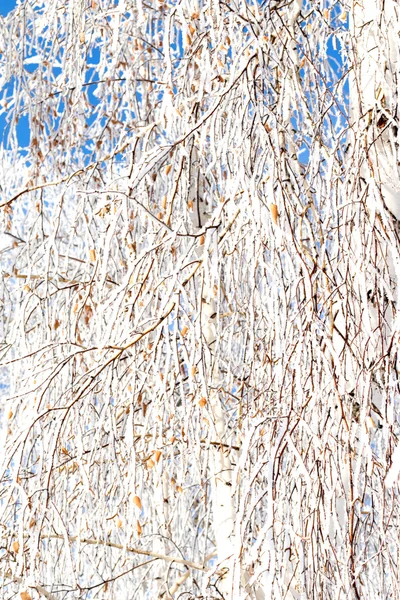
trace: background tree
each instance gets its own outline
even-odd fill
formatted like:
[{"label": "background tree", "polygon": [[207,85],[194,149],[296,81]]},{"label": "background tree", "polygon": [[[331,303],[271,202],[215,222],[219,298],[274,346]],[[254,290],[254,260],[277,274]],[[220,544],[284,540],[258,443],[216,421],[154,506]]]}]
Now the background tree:
[{"label": "background tree", "polygon": [[[291,598],[399,598],[399,539],[398,458],[392,462],[399,426],[397,359],[399,330],[397,271],[399,265],[397,131],[398,4],[392,0],[239,2],[132,0],[29,0],[0,22],[2,109],[8,123],[1,156],[2,282],[2,457],[0,573],[3,598],[204,598],[247,599]],[[24,130],[30,141],[21,151]]]}]

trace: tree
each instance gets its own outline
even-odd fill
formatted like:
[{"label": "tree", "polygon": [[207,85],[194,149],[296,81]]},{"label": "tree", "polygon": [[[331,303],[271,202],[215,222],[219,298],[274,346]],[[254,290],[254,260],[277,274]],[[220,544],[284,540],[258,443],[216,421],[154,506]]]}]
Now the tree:
[{"label": "tree", "polygon": [[[2,112],[8,117],[1,164],[2,272],[2,395],[1,579],[3,598],[171,598],[280,599],[321,598],[399,598],[398,394],[397,353],[399,334],[397,271],[399,263],[397,123],[398,5],[392,0],[305,2],[299,0],[247,2],[128,0],[30,0],[20,4],[0,25]],[[24,126],[30,142],[21,150]]]}]

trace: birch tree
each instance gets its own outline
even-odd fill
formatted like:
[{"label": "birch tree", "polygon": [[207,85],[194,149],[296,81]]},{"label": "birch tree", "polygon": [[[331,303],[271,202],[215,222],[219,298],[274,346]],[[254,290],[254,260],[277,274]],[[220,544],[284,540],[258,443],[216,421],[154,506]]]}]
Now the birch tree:
[{"label": "birch tree", "polygon": [[399,598],[399,385],[397,372],[400,181],[398,168],[397,83],[400,22],[398,2],[391,0],[217,2],[213,0],[28,0],[0,21],[0,110],[6,124],[0,151],[1,269],[0,585],[3,598],[223,599],[227,600]]}]

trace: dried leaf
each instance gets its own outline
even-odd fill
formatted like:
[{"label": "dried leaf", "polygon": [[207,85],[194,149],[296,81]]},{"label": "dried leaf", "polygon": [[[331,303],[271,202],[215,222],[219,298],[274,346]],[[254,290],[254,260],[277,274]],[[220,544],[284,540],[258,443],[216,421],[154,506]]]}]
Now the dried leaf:
[{"label": "dried leaf", "polygon": [[28,591],[21,591],[20,594],[21,600],[32,600],[32,598]]},{"label": "dried leaf", "polygon": [[12,546],[13,552],[18,553],[20,546],[20,545],[19,541],[14,541],[12,544]]},{"label": "dried leaf", "polygon": [[273,221],[276,225],[278,222],[278,216],[279,216],[277,204],[271,203],[270,206],[270,210]]},{"label": "dried leaf", "polygon": [[134,504],[141,510],[142,509],[142,505],[140,497],[136,495],[133,499]]},{"label": "dried leaf", "polygon": [[136,529],[137,527],[137,533],[139,537],[142,533],[142,527],[139,521],[137,519]]}]

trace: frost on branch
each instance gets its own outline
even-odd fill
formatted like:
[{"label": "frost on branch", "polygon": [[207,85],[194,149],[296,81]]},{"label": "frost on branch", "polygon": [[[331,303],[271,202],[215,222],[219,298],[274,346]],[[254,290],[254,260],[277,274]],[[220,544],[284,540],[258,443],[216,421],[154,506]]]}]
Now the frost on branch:
[{"label": "frost on branch", "polygon": [[7,121],[0,160],[1,254],[1,531],[0,570],[4,597],[89,598],[158,598],[357,598],[398,597],[399,501],[396,469],[398,425],[397,349],[399,336],[397,277],[400,240],[385,186],[397,178],[396,56],[392,40],[397,30],[396,3],[373,1],[376,19],[370,22],[361,2],[243,2],[96,0],[84,1],[26,1],[0,22],[0,113]]}]

